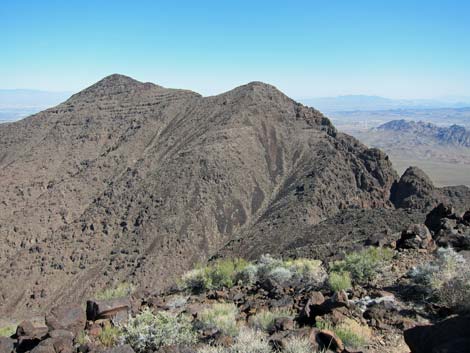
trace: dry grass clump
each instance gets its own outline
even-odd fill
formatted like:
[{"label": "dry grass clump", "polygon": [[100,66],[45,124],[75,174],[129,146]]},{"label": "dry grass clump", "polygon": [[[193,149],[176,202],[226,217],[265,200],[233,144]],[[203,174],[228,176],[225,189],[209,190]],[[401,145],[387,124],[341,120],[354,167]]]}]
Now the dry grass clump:
[{"label": "dry grass clump", "polygon": [[238,335],[239,331],[236,320],[238,314],[238,310],[236,306],[232,303],[216,303],[205,309],[201,311],[198,315],[198,319],[204,326],[209,327],[214,327],[226,334],[234,337]]},{"label": "dry grass clump", "polygon": [[250,326],[258,330],[269,331],[271,330],[276,319],[285,317],[290,318],[295,318],[295,313],[293,310],[284,308],[274,308],[270,310],[266,309],[262,310],[257,313],[250,318]]}]

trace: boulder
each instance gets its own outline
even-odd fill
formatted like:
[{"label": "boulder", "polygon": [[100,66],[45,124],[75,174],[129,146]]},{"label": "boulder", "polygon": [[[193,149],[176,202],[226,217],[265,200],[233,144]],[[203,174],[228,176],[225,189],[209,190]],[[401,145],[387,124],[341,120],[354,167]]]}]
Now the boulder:
[{"label": "boulder", "polygon": [[58,336],[60,337],[48,338],[40,342],[30,353],[72,353],[73,349],[73,342],[71,338],[63,336]]},{"label": "boulder", "polygon": [[289,331],[294,329],[295,324],[293,319],[289,317],[279,317],[274,320],[271,331],[273,333],[279,331]]},{"label": "boulder", "polygon": [[0,352],[3,353],[12,353],[14,348],[15,340],[11,338],[7,337],[0,337]]},{"label": "boulder", "polygon": [[464,317],[453,317],[440,322],[434,325],[423,326],[419,326],[409,329],[404,332],[404,338],[412,353],[470,353],[470,316]]},{"label": "boulder", "polygon": [[322,348],[326,348],[331,351],[335,352],[340,353],[344,352],[345,348],[345,347],[341,339],[333,332],[329,330],[320,330],[317,334],[317,341],[321,342],[321,346]]},{"label": "boulder", "polygon": [[122,316],[126,318],[128,317],[128,314],[131,308],[131,303],[129,298],[115,298],[117,299],[103,300],[91,300],[87,301],[86,310],[86,316],[88,320],[93,321],[99,319],[110,319]]},{"label": "boulder", "polygon": [[441,227],[441,220],[444,218],[453,218],[454,213],[454,209],[451,205],[447,205],[443,203],[440,203],[433,209],[428,213],[426,217],[425,224],[430,231],[437,232]]},{"label": "boulder", "polygon": [[35,325],[30,321],[25,320],[20,323],[17,327],[16,332],[16,336],[19,337],[39,338],[40,339],[44,337],[47,333],[48,331],[48,327],[38,326]]},{"label": "boulder", "polygon": [[80,305],[76,304],[69,304],[67,305],[60,305],[53,308],[46,316],[46,324],[50,331],[55,330],[64,330],[71,331],[75,336],[81,331],[85,328],[86,320],[86,316],[85,312]]},{"label": "boulder", "polygon": [[432,236],[428,228],[423,224],[411,224],[407,229],[403,231],[401,237],[397,243],[397,248],[418,249],[435,250],[435,244],[432,238]]},{"label": "boulder", "polygon": [[317,341],[317,335],[318,331],[314,328],[305,327],[300,329],[291,331],[280,331],[273,334],[269,337],[269,344],[277,351],[282,351],[286,347],[288,340],[298,338],[307,338],[310,343],[312,347],[312,352],[316,352],[319,348],[319,345]]}]

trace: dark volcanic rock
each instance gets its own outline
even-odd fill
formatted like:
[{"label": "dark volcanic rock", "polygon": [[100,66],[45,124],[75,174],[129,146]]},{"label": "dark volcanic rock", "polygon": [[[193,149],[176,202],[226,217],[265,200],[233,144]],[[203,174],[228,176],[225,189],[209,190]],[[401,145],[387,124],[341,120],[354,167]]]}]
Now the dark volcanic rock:
[{"label": "dark volcanic rock", "polygon": [[[217,96],[203,97],[191,91],[168,89],[149,83],[142,83],[124,76],[112,75],[72,97],[64,103],[18,122],[0,126],[0,221],[2,237],[0,248],[3,299],[0,305],[0,314],[7,312],[13,316],[28,307],[28,311],[49,306],[55,302],[77,301],[101,288],[123,281],[130,281],[152,289],[162,288],[198,261],[202,261],[232,239],[257,237],[262,242],[281,247],[291,241],[285,234],[294,234],[297,228],[313,226],[347,209],[391,208],[389,190],[397,176],[387,156],[378,150],[368,148],[350,136],[338,132],[324,115],[292,100],[270,85],[254,82]],[[250,246],[241,255],[251,256],[255,253]]]},{"label": "dark volcanic rock", "polygon": [[73,332],[74,335],[76,335],[85,328],[86,320],[86,316],[85,312],[81,306],[77,304],[71,304],[67,305],[60,305],[53,308],[51,310],[46,316],[46,324],[49,328],[49,330],[65,330]]},{"label": "dark volcanic rock", "polygon": [[435,194],[435,188],[429,177],[420,169],[416,167],[409,167],[400,178],[400,180],[393,185],[391,191],[391,200],[396,207],[399,208],[426,209],[433,206],[437,202],[437,198]]},{"label": "dark volcanic rock", "polygon": [[405,341],[410,348],[412,353],[470,353],[470,317],[454,317],[436,324],[428,326],[418,326],[405,331],[404,334]]}]

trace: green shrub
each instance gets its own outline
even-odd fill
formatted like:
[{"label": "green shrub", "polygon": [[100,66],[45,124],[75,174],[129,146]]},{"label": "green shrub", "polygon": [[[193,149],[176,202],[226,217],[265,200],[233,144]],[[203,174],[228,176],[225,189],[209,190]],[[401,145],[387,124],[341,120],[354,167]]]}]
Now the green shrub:
[{"label": "green shrub", "polygon": [[97,292],[95,294],[95,298],[99,300],[107,300],[111,299],[127,297],[128,296],[133,292],[135,288],[132,284],[126,283],[121,283],[116,286],[117,287],[112,288],[108,288]]},{"label": "green shrub", "polygon": [[211,289],[220,289],[224,287],[230,288],[235,285],[240,274],[248,265],[249,263],[242,259],[235,258],[237,259],[225,259],[219,260],[206,266],[199,266],[195,269],[184,274],[181,280],[181,287],[196,293]]},{"label": "green shrub", "polygon": [[0,330],[0,337],[9,337],[13,335],[16,331],[16,325],[6,325],[8,326],[1,327]]},{"label": "green shrub", "polygon": [[428,300],[432,300],[458,312],[466,312],[470,310],[470,270],[467,261],[460,255],[451,248],[440,248],[436,253],[435,258],[429,263],[414,269],[410,272],[410,276],[426,295]]},{"label": "green shrub", "polygon": [[262,310],[254,315],[250,319],[250,325],[254,328],[260,330],[267,331],[271,330],[276,319],[283,317],[295,318],[295,314],[293,310],[282,308],[273,308],[275,309],[267,310],[269,309]]},{"label": "green shrub", "polygon": [[333,262],[330,266],[331,272],[337,272],[341,273],[350,272],[353,282],[360,284],[364,284],[376,278],[376,277],[381,270],[383,266],[389,263],[393,256],[393,252],[391,249],[371,247],[361,251],[348,254],[344,260]]},{"label": "green shrub", "polygon": [[147,308],[134,318],[131,318],[127,324],[122,329],[121,338],[121,342],[129,344],[134,349],[136,353],[145,353],[155,351],[164,346],[179,344],[190,344],[196,342],[196,335],[193,331],[191,321],[185,316],[176,316],[166,312],[160,312],[153,314],[151,310]]},{"label": "green shrub", "polygon": [[237,336],[238,332],[238,328],[236,320],[238,314],[238,310],[236,306],[232,303],[217,303],[208,308],[203,310],[198,314],[198,318],[201,323],[206,327],[214,327],[218,329],[222,332],[227,335],[233,336]]},{"label": "green shrub", "polygon": [[79,345],[83,345],[89,343],[90,341],[90,339],[87,334],[86,331],[83,330],[79,332],[74,339],[74,342]]},{"label": "green shrub", "polygon": [[311,287],[321,287],[327,276],[321,262],[317,260],[305,259],[299,259],[283,261],[279,259],[274,258],[269,255],[263,255],[256,264],[249,263],[242,259],[230,259],[220,260],[205,266],[199,266],[183,275],[180,282],[180,288],[188,290],[197,293],[203,292],[209,289],[219,289],[225,287],[229,288],[236,284],[252,285],[258,281],[270,280],[282,286],[291,285],[301,285]]},{"label": "green shrub", "polygon": [[117,345],[120,336],[120,332],[119,328],[109,325],[108,325],[104,327],[103,328],[97,337],[101,344],[106,347],[112,347],[116,345]]},{"label": "green shrub", "polygon": [[242,327],[240,331],[240,335],[236,339],[233,345],[228,347],[220,346],[206,346],[200,347],[197,351],[197,353],[271,353],[273,352],[268,342],[267,336],[262,332]]},{"label": "green shrub", "polygon": [[336,292],[336,291],[347,290],[351,288],[352,286],[351,280],[351,276],[349,272],[331,272],[328,279],[328,283],[331,289],[332,290]]}]

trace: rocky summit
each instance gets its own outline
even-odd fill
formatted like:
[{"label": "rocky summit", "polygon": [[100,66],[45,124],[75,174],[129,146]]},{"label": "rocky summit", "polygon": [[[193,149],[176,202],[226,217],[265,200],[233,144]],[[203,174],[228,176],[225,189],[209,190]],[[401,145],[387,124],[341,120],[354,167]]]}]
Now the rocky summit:
[{"label": "rocky summit", "polygon": [[[368,148],[357,140],[336,130],[329,120],[318,111],[295,102],[271,85],[253,82],[216,96],[205,97],[188,90],[169,89],[150,83],[143,83],[122,75],[112,75],[73,96],[64,103],[15,123],[0,125],[0,282],[0,316],[18,319],[44,313],[59,303],[80,302],[87,296],[122,282],[132,283],[137,288],[158,291],[171,286],[182,273],[211,258],[237,256],[255,260],[263,253],[324,258],[338,252],[342,244],[348,244],[348,249],[380,233],[393,234],[409,223],[423,223],[426,213],[440,202],[457,200],[463,208],[470,202],[468,188],[440,190],[418,172],[408,172],[400,181],[387,156],[379,150]],[[344,233],[332,231],[340,226]]]}]

